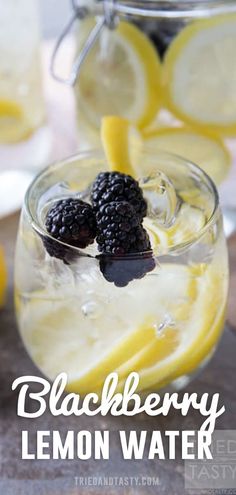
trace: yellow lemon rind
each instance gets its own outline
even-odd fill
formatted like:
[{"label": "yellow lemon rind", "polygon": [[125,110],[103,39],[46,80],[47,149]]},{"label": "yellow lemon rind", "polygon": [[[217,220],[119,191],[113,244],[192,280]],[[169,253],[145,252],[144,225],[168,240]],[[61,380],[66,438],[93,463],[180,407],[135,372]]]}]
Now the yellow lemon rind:
[{"label": "yellow lemon rind", "polygon": [[193,118],[185,112],[173,101],[172,94],[172,86],[174,78],[174,72],[177,60],[182,51],[193,37],[204,29],[207,29],[219,25],[227,20],[232,21],[234,17],[236,22],[236,14],[230,13],[232,14],[227,14],[205,19],[197,20],[184,28],[175,39],[170,46],[165,55],[162,74],[163,88],[163,100],[167,108],[180,120],[187,124],[188,124],[201,132],[203,129],[211,132],[217,135],[218,134],[225,136],[232,136],[236,134],[236,123],[226,124],[224,125],[211,122],[201,122],[197,119]]}]

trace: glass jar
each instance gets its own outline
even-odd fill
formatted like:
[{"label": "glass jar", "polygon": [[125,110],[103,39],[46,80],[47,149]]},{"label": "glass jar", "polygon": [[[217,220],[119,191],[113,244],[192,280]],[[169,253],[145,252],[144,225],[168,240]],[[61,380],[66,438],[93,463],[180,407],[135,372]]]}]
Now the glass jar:
[{"label": "glass jar", "polygon": [[99,144],[99,129],[102,116],[106,114],[118,114],[132,121],[139,129],[145,141],[156,149],[161,149],[176,153],[199,164],[213,179],[219,188],[223,206],[229,210],[236,207],[236,197],[235,193],[236,175],[235,152],[236,118],[235,79],[236,69],[236,5],[234,1],[204,0],[200,1],[186,0],[179,1],[173,0],[124,0],[85,1],[73,0],[74,15],[77,20],[76,39],[78,54],[71,76],[68,82],[74,84],[77,105],[79,144],[80,148]]},{"label": "glass jar", "polygon": [[46,125],[45,106],[43,96],[40,51],[40,41],[39,18],[36,0],[0,0],[0,125],[0,172],[11,169],[29,169],[34,170],[43,165],[44,161],[48,156],[49,148],[49,137]]},{"label": "glass jar", "polygon": [[[110,372],[118,372],[120,391],[129,372],[138,371],[140,378],[139,392],[143,395],[162,388],[177,390],[185,386],[198,370],[210,359],[223,330],[227,295],[228,277],[227,251],[217,193],[213,182],[198,167],[176,156],[162,152],[154,153],[147,149],[142,152],[143,175],[139,182],[148,203],[148,213],[142,222],[151,243],[151,250],[119,256],[100,253],[96,242],[83,249],[63,243],[48,234],[45,223],[49,210],[61,201],[71,198],[91,202],[91,186],[98,173],[110,170],[103,152],[91,150],[52,165],[38,176],[29,189],[22,213],[16,250],[15,283],[15,299],[19,329],[26,348],[35,363],[44,374],[52,380],[62,371],[68,374],[68,389],[83,395],[93,391],[99,394],[104,380]],[[176,199],[175,209],[164,227],[160,219],[166,210],[164,200],[167,183]],[[161,193],[158,186],[161,173]]]}]

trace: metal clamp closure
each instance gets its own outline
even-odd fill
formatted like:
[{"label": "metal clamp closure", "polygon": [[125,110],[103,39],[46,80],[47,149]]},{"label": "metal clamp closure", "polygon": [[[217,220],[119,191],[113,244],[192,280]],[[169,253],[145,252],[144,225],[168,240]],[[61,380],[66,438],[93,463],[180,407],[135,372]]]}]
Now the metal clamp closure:
[{"label": "metal clamp closure", "polygon": [[58,39],[53,51],[50,64],[50,73],[55,80],[59,82],[73,87],[78,80],[82,66],[90,51],[96,42],[104,28],[107,27],[112,30],[118,25],[118,18],[115,9],[115,4],[116,0],[103,0],[103,15],[100,15],[95,25],[90,32],[86,41],[82,49],[73,63],[69,77],[65,78],[61,77],[56,71],[56,66],[58,54],[66,37],[71,31],[77,19],[82,20],[88,17],[96,14],[84,5],[78,5],[76,0],[72,0],[73,13]]}]

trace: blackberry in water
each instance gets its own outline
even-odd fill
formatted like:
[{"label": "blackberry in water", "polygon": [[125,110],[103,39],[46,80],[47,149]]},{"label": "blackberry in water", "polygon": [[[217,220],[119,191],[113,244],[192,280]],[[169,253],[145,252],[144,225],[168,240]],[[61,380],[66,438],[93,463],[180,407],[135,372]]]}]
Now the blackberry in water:
[{"label": "blackberry in water", "polygon": [[105,172],[98,175],[93,185],[91,193],[91,198],[93,207],[97,212],[104,205],[116,201],[126,201],[132,205],[136,214],[140,221],[147,215],[147,203],[143,196],[143,192],[138,183],[133,177],[119,172]]},{"label": "blackberry in water", "polygon": [[[150,39],[155,47],[161,59],[163,59],[165,55],[167,50],[173,41],[174,39],[185,25],[187,21],[176,19],[177,20],[172,19],[170,23],[168,19],[164,19],[159,21],[155,20],[150,20],[140,21],[135,23]],[[178,10],[179,8],[179,2],[173,2],[172,8]]]},{"label": "blackberry in water", "polygon": [[[81,248],[85,248],[94,241],[96,234],[96,219],[92,207],[88,204],[81,200],[73,198],[66,198],[55,203],[51,209],[47,212],[45,224],[46,229],[49,234],[56,239],[71,246]],[[64,246],[54,243],[52,240],[44,238],[44,243],[45,247],[50,255],[58,258],[63,259],[67,250]]]},{"label": "blackberry in water", "polygon": [[132,255],[122,258],[117,257],[115,258],[104,254],[99,256],[99,261],[100,269],[103,274],[104,278],[109,282],[113,282],[117,287],[123,287],[127,286],[130,282],[136,279],[140,279],[144,277],[147,273],[151,271],[155,268],[156,264],[151,252],[133,256]]},{"label": "blackberry in water", "polygon": [[147,233],[140,223],[134,209],[130,203],[124,201],[122,202],[113,202],[103,205],[96,214],[98,234],[97,238],[98,248],[102,253],[99,257],[100,269],[107,281],[114,282],[116,286],[121,287],[125,286],[133,279],[141,278],[149,271],[153,270],[155,266],[155,262],[152,256],[150,241]]},{"label": "blackberry in water", "polygon": [[57,243],[51,239],[44,236],[42,239],[45,248],[48,254],[52,257],[62,260],[65,264],[69,264],[68,260],[67,262],[67,257],[69,257],[69,248],[58,243]]},{"label": "blackberry in water", "polygon": [[96,215],[98,235],[97,238],[98,247],[99,251],[115,255],[124,255],[130,251],[137,240],[137,232],[139,232],[139,221],[131,204],[124,201],[122,202],[113,202],[103,205],[99,210]]}]

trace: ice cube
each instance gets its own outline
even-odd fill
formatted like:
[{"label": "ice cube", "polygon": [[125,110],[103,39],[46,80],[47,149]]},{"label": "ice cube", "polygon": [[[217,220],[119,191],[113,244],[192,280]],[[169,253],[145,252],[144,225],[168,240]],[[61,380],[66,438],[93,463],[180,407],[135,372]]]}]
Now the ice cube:
[{"label": "ice cube", "polygon": [[152,174],[148,177],[141,180],[140,183],[144,193],[144,197],[145,197],[148,203],[148,214],[149,218],[153,219],[161,225],[167,228],[171,226],[174,223],[179,206],[179,202],[176,194],[175,189],[171,181],[161,172],[158,172]]}]

